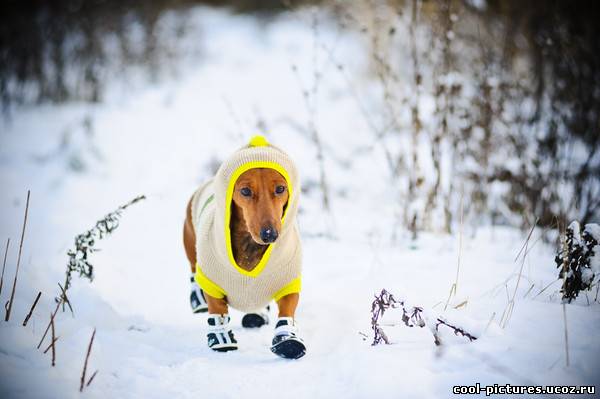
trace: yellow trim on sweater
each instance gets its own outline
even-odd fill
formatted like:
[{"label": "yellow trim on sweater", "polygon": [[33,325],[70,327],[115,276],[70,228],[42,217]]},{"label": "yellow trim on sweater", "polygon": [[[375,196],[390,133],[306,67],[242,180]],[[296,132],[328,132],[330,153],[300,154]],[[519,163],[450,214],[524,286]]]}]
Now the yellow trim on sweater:
[{"label": "yellow trim on sweater", "polygon": [[[226,292],[219,286],[206,277],[201,270],[200,266],[196,264],[195,280],[204,292],[214,298],[219,299],[226,297]],[[301,277],[297,277],[273,295],[273,299],[277,302],[282,298],[287,295],[301,292]]]},{"label": "yellow trim on sweater", "polygon": [[300,293],[301,289],[301,277],[297,277],[284,287],[276,293],[273,297],[274,301],[278,301],[283,297],[290,294],[296,293]]},{"label": "yellow trim on sweater", "polygon": [[206,277],[203,273],[198,263],[196,263],[196,270],[194,278],[197,283],[202,289],[205,293],[217,299],[221,299],[226,296],[226,292],[219,286]]},{"label": "yellow trim on sweater", "polygon": [[[232,175],[229,182],[226,193],[225,212],[225,239],[227,252],[230,262],[241,274],[252,277],[257,277],[262,271],[266,265],[273,249],[273,244],[269,244],[268,247],[260,261],[255,268],[250,271],[245,270],[238,265],[234,259],[231,242],[230,220],[231,218],[231,206],[235,184],[238,178],[245,172],[251,169],[260,168],[267,168],[272,169],[280,173],[286,181],[289,195],[288,200],[288,205],[291,200],[293,191],[288,173],[282,166],[275,162],[265,161],[251,161],[242,165],[235,170]],[[282,226],[283,226],[289,205],[287,206],[282,217]]]}]

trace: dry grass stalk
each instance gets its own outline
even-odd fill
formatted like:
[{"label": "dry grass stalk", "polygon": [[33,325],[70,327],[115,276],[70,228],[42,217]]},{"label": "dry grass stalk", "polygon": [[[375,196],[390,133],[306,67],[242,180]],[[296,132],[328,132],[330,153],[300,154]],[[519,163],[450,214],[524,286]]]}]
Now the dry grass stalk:
[{"label": "dry grass stalk", "polygon": [[98,369],[97,371],[96,369],[86,384],[86,387],[89,386],[94,379],[98,373]]},{"label": "dry grass stalk", "polygon": [[9,321],[15,294],[18,275],[19,270],[23,244],[28,214],[29,203],[30,197],[30,192],[28,189],[25,211],[24,219],[19,249],[17,261],[17,265],[10,298],[6,312],[5,321]]},{"label": "dry grass stalk", "polygon": [[66,291],[63,286],[59,283],[58,284],[58,285],[61,291],[61,295],[59,301],[61,301],[63,305],[63,309],[65,303],[69,308],[73,316],[74,316],[74,312],[71,304],[66,294]]},{"label": "dry grass stalk", "polygon": [[52,341],[51,345],[52,351],[52,367],[56,366],[55,365],[56,354],[55,345],[56,340],[55,331],[54,316],[53,318],[51,314],[51,335]]},{"label": "dry grass stalk", "polygon": [[3,278],[5,270],[7,255],[9,247],[10,242],[10,238],[7,239],[3,263],[2,273],[0,279],[0,295],[2,291],[3,282]]},{"label": "dry grass stalk", "polygon": [[462,307],[466,306],[468,303],[468,299],[460,303],[455,306],[454,305],[454,309],[460,309]]},{"label": "dry grass stalk", "polygon": [[[82,392],[85,384],[85,380],[88,362],[92,347],[94,339],[96,333],[96,329],[94,328],[88,347],[86,355],[83,369],[80,384],[80,392]],[[90,382],[93,377],[93,375],[91,379],[90,377]]]},{"label": "dry grass stalk", "polygon": [[496,313],[497,312],[493,312],[484,330],[484,333],[487,332],[487,331],[495,317]]},{"label": "dry grass stalk", "polygon": [[41,296],[42,292],[40,290],[37,295],[35,300],[32,306],[23,323],[23,326],[26,326]]},{"label": "dry grass stalk", "polygon": [[558,281],[563,281],[559,279],[556,280],[553,280],[552,282],[547,285],[534,296],[533,299],[534,299],[542,293],[547,289],[553,284],[557,282]]},{"label": "dry grass stalk", "polygon": [[45,354],[53,347],[60,337],[61,336],[58,336],[54,338],[51,343],[43,352]]},{"label": "dry grass stalk", "polygon": [[51,317],[47,327],[37,347],[38,350],[41,346],[47,334],[50,329],[53,322],[53,320],[56,315],[58,311],[60,306],[60,302],[57,302],[56,307],[54,311],[51,315]]},{"label": "dry grass stalk", "polygon": [[528,290],[523,296],[523,298],[526,298],[533,289],[535,286],[535,284],[532,284]]},{"label": "dry grass stalk", "polygon": [[458,258],[457,263],[457,267],[455,281],[452,286],[446,303],[444,308],[444,312],[446,310],[453,295],[456,295],[458,285],[458,281],[460,269],[461,257],[462,251],[463,229],[464,222],[463,221],[464,212],[463,197],[462,189],[461,188],[460,207],[460,220],[459,241]]},{"label": "dry grass stalk", "polygon": [[[500,325],[501,323],[502,328],[505,328],[512,314],[514,307],[516,294],[518,289],[528,251],[528,245],[534,230],[540,218],[536,218],[535,222],[531,228],[523,246],[519,252],[519,254],[523,253],[521,265],[520,269],[513,294],[506,307],[501,318]],[[516,259],[518,259],[518,255]]]}]

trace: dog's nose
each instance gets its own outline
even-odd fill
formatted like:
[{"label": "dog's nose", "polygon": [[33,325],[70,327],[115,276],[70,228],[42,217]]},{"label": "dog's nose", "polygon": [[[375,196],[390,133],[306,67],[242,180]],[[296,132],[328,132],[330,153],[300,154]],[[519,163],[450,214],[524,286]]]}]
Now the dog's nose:
[{"label": "dog's nose", "polygon": [[270,243],[274,242],[277,238],[278,234],[277,230],[272,227],[268,227],[266,228],[262,228],[260,234],[262,240],[266,243]]}]

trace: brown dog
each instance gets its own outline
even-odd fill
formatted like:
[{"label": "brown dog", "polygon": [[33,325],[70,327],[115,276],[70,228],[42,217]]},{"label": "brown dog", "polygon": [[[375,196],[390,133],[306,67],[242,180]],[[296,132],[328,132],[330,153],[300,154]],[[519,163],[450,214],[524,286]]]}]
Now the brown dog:
[{"label": "brown dog", "polygon": [[[233,254],[238,265],[246,270],[250,271],[254,269],[267,249],[267,244],[275,242],[281,227],[281,218],[283,214],[283,209],[288,200],[288,193],[285,179],[276,170],[259,168],[246,171],[235,181],[231,225]],[[196,237],[192,223],[191,198],[188,203],[183,233],[183,239],[186,255],[190,263],[191,273],[196,274]],[[277,303],[279,310],[279,317],[293,317],[299,300],[299,294],[295,293],[282,297]],[[208,314],[228,314],[228,308],[226,298],[218,299],[204,293],[208,306]]]},{"label": "brown dog", "polygon": [[306,349],[302,340],[297,336],[294,318],[301,286],[301,253],[300,238],[295,218],[298,209],[299,181],[294,163],[283,151],[270,145],[263,137],[258,136],[222,164],[214,178],[199,188],[188,203],[183,232],[184,247],[192,273],[192,292],[190,298],[194,312],[209,311],[208,345],[213,351],[237,350],[237,342],[229,326],[229,306],[247,312],[242,321],[243,327],[259,327],[268,323],[267,313],[253,313],[274,299],[280,309],[271,350],[283,358],[299,358],[305,354]]}]

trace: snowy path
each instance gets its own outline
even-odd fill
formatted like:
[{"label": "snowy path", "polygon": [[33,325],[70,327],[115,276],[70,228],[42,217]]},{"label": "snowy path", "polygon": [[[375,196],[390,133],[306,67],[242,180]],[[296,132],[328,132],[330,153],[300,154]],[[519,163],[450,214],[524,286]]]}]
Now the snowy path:
[{"label": "snowy path", "polygon": [[[358,332],[372,336],[369,328],[371,295],[382,287],[402,293],[416,304],[431,307],[443,300],[453,278],[456,253],[456,238],[428,236],[417,242],[416,248],[379,249],[376,257],[370,244],[352,240],[305,239],[306,252],[303,294],[298,318],[310,353],[298,362],[276,359],[268,350],[273,327],[247,331],[239,327],[240,313],[233,312],[240,349],[237,353],[213,354],[205,345],[204,317],[188,311],[185,260],[178,241],[179,220],[175,217],[156,232],[144,226],[144,219],[152,209],[152,198],[129,211],[115,236],[102,243],[103,251],[96,254],[97,278],[92,284],[77,280],[71,296],[77,316],[62,313],[57,322],[59,340],[57,368],[49,368],[50,359],[34,349],[51,305],[46,297],[27,329],[14,325],[0,329],[3,376],[2,388],[8,397],[75,397],[84,351],[93,326],[98,329],[90,367],[101,371],[85,395],[90,397],[149,398],[210,396],[224,398],[243,396],[277,398],[284,392],[291,397],[339,397],[366,398],[375,395],[410,397],[448,397],[453,384],[496,383],[524,384],[593,383],[599,362],[592,333],[600,318],[597,306],[569,306],[570,335],[578,338],[571,343],[571,368],[564,368],[561,305],[544,294],[535,299],[521,299],[532,282],[535,293],[552,280],[554,270],[545,266],[552,260],[550,251],[539,243],[531,252],[513,316],[506,330],[496,325],[507,301],[503,282],[518,266],[512,262],[522,237],[511,230],[482,231],[475,240],[466,239],[458,295],[453,304],[469,299],[467,306],[447,316],[463,320],[480,335],[494,311],[495,318],[487,332],[476,342],[469,344],[446,335],[449,344],[441,352],[433,344],[430,334],[423,329],[388,328],[396,345],[371,347]],[[24,275],[28,277],[20,287],[22,302],[48,274],[32,261]],[[147,245],[132,248],[126,244],[133,236]],[[18,303],[15,314],[23,315],[28,303]],[[52,283],[44,292],[52,292]],[[507,284],[512,291],[514,280]]]}]

